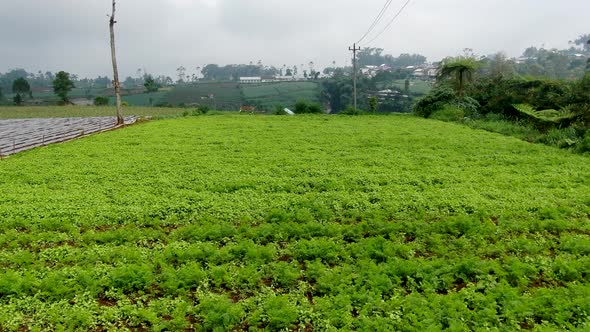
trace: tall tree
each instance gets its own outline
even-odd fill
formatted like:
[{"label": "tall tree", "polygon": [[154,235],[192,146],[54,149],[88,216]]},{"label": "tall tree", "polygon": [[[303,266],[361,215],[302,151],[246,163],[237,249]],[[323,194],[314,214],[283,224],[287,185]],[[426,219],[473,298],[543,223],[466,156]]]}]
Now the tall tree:
[{"label": "tall tree", "polygon": [[156,81],[153,77],[152,75],[146,74],[144,78],[144,86],[147,92],[149,93],[158,92],[158,91],[161,87],[162,86],[158,83]]},{"label": "tall tree", "polygon": [[569,42],[572,44],[574,44],[578,46],[581,46],[582,49],[587,52],[590,52],[590,34],[583,34],[585,35],[580,35],[576,40]]},{"label": "tall tree", "polygon": [[495,54],[490,64],[489,70],[492,77],[497,79],[508,78],[512,76],[514,72],[514,68],[512,62],[508,58],[505,53],[501,52]]},{"label": "tall tree", "polygon": [[378,98],[375,96],[371,96],[369,99],[369,108],[372,113],[376,113],[377,112],[378,104]]},{"label": "tall tree", "polygon": [[153,99],[151,95],[152,93],[157,92],[160,88],[161,87],[159,83],[151,76],[153,75],[146,74],[144,80],[144,86],[150,97],[149,96],[150,106],[154,105],[153,104]]},{"label": "tall tree", "polygon": [[53,81],[53,85],[54,93],[60,98],[63,103],[67,103],[68,99],[68,93],[75,87],[73,82],[70,78],[70,74],[63,71],[58,72]]},{"label": "tall tree", "polygon": [[185,82],[186,74],[186,68],[183,66],[181,66],[176,69],[178,77],[178,79],[177,83],[183,83]]},{"label": "tall tree", "polygon": [[28,94],[28,95],[32,96],[31,88],[29,83],[28,82],[24,77],[21,77],[13,81],[12,88],[12,92],[16,94],[16,95],[13,100],[17,106],[21,105],[23,100],[23,96]]},{"label": "tall tree", "polygon": [[477,61],[473,58],[460,57],[458,58],[451,58],[444,61],[443,65],[440,69],[438,75],[439,80],[449,79],[449,78],[454,80],[456,86],[456,90],[459,97],[463,97],[464,93],[465,83],[472,80],[473,74],[479,65]]},{"label": "tall tree", "polygon": [[32,96],[31,88],[29,82],[23,77],[21,77],[13,81],[12,90],[12,92],[16,94],[21,96],[26,95]]},{"label": "tall tree", "polygon": [[124,125],[124,119],[122,113],[121,88],[118,73],[118,69],[116,57],[115,40],[114,26],[116,22],[115,18],[116,4],[116,0],[112,0],[112,13],[109,20],[111,50],[112,63],[114,76],[113,81],[116,99],[117,119],[117,126]]}]

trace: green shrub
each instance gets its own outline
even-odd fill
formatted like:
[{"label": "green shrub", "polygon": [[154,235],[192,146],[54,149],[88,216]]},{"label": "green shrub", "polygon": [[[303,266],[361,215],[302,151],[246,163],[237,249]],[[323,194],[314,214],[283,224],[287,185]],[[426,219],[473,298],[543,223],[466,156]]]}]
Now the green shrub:
[{"label": "green shrub", "polygon": [[94,99],[94,105],[97,106],[104,106],[108,105],[109,101],[109,98],[104,96],[99,96]]},{"label": "green shrub", "polygon": [[577,147],[577,151],[581,153],[589,153],[590,151],[590,131],[587,131],[583,138],[579,143]]},{"label": "green shrub", "polygon": [[197,116],[209,114],[210,110],[208,106],[199,106],[198,108],[191,110],[186,110],[183,112],[183,116],[185,117],[190,116]]},{"label": "green shrub", "polygon": [[315,114],[319,114],[323,113],[321,104],[315,103],[310,103],[308,106],[308,113]]},{"label": "green shrub", "polygon": [[573,146],[580,141],[578,134],[574,128],[569,127],[564,129],[560,129],[554,128],[549,130],[540,140],[541,142],[545,144],[562,148],[572,147]]},{"label": "green shrub", "polygon": [[508,136],[512,136],[530,142],[538,142],[542,134],[535,128],[526,122],[509,120],[500,114],[488,113],[480,119],[473,119],[463,122],[473,128],[486,130],[487,131],[498,133]]},{"label": "green shrub", "polygon": [[459,108],[464,111],[464,115],[472,117],[478,117],[479,115],[479,111],[480,105],[478,101],[470,97],[466,96],[465,97],[459,98],[455,103],[455,105]]},{"label": "green shrub", "polygon": [[275,108],[274,115],[287,115],[287,114],[284,109],[286,109],[281,105],[276,105]]},{"label": "green shrub", "polygon": [[364,113],[363,111],[359,109],[355,109],[354,107],[349,105],[342,111],[338,114],[345,115],[360,115]]},{"label": "green shrub", "polygon": [[456,98],[454,91],[450,88],[445,86],[440,86],[431,91],[431,93],[424,97],[419,100],[415,105],[413,110],[416,115],[426,118],[430,117],[433,113],[444,108],[448,104],[452,103]]},{"label": "green shrub", "polygon": [[435,111],[431,116],[432,119],[440,120],[445,121],[458,121],[462,120],[465,116],[465,111],[459,107],[450,105],[446,105],[442,110]]},{"label": "green shrub", "polygon": [[298,101],[295,105],[294,109],[294,113],[299,114],[303,114],[307,113],[308,106],[306,102],[304,101]]},{"label": "green shrub", "polygon": [[295,104],[294,113],[299,114],[319,114],[323,113],[321,105],[316,103],[309,103],[305,101],[299,101]]},{"label": "green shrub", "polygon": [[469,90],[468,94],[475,99],[482,105],[481,110],[482,114],[493,113],[502,114],[511,117],[522,118],[513,106],[516,104],[529,104],[535,109],[560,109],[561,106],[576,103],[576,95],[571,93],[571,89],[568,83],[559,81],[535,79],[529,80],[519,78],[498,80],[481,78],[477,80],[473,86]]}]

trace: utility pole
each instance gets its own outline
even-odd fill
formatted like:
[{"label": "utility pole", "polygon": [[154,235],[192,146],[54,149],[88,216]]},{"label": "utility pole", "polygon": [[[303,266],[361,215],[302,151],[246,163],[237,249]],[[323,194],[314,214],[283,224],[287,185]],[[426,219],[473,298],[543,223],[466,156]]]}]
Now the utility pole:
[{"label": "utility pole", "polygon": [[354,109],[357,110],[357,67],[356,56],[356,52],[361,50],[360,46],[359,48],[356,47],[356,43],[354,43],[352,49],[350,46],[348,50],[353,52],[353,93]]},{"label": "utility pole", "polygon": [[118,75],[118,68],[117,64],[115,46],[115,42],[114,25],[117,23],[115,19],[116,0],[112,0],[112,13],[109,20],[110,35],[111,51],[112,62],[113,68],[113,82],[115,93],[116,98],[117,120],[117,126],[124,125],[124,119],[122,113],[121,91],[121,87]]}]

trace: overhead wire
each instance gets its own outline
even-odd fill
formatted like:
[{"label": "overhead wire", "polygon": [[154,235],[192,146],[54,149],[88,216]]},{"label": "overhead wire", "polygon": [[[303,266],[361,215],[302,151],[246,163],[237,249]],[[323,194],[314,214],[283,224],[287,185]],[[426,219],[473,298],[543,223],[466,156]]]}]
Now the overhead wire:
[{"label": "overhead wire", "polygon": [[384,5],[379,13],[373,22],[363,36],[357,42],[357,44],[361,43],[373,30],[377,25],[379,22],[383,17],[391,5],[393,1],[394,0],[386,0],[385,4]]},{"label": "overhead wire", "polygon": [[379,33],[372,39],[368,42],[365,44],[369,44],[373,42],[379,38],[396,20],[403,12],[410,3],[413,0],[407,0],[406,2],[400,9],[396,14],[389,22],[380,33]]}]

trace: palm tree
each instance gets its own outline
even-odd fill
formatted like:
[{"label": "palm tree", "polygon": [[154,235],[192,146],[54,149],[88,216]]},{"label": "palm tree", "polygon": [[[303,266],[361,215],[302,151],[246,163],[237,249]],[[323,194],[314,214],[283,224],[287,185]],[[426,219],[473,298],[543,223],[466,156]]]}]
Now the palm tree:
[{"label": "palm tree", "polygon": [[453,58],[449,59],[443,64],[438,73],[438,81],[450,78],[455,80],[457,91],[459,97],[463,97],[464,93],[465,83],[472,80],[473,74],[477,69],[479,67],[479,63],[473,58],[458,57],[460,58]]}]

